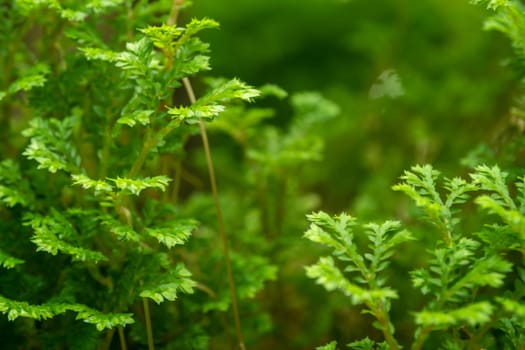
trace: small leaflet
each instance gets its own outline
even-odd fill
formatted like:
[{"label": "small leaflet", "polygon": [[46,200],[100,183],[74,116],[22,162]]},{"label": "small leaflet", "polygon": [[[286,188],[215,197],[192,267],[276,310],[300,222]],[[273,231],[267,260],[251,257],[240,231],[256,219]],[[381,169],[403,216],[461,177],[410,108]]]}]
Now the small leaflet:
[{"label": "small leaflet", "polygon": [[401,82],[400,77],[394,69],[389,69],[382,72],[378,78],[376,83],[372,85],[369,91],[369,99],[378,99],[384,97],[388,97],[394,99],[404,95],[405,93],[404,89]]}]

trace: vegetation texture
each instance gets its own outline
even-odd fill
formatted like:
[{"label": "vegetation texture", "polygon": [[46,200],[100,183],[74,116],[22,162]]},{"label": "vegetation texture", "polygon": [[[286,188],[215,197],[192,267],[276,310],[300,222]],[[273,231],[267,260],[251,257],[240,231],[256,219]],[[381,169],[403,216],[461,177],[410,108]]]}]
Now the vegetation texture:
[{"label": "vegetation texture", "polygon": [[[8,0],[0,3],[0,344],[7,349],[313,349],[337,350],[338,345],[358,350],[389,349],[521,349],[525,343],[525,169],[525,102],[521,85],[525,70],[525,8],[518,0],[420,1],[253,0],[248,2],[201,0],[192,7],[189,1]],[[499,35],[479,31],[483,26]]]}]

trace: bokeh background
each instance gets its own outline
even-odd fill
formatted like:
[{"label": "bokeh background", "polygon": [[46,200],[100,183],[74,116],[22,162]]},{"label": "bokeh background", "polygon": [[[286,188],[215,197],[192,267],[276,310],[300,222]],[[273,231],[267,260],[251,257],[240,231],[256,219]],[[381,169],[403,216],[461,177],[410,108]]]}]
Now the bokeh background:
[{"label": "bokeh background", "polygon": [[[224,0],[198,0],[185,16],[212,17],[221,23],[221,30],[205,33],[213,51],[213,74],[220,76],[236,76],[254,85],[276,83],[290,93],[315,90],[336,103],[341,109],[340,116],[320,128],[326,143],[323,162],[308,170],[305,182],[321,195],[323,207],[336,211],[349,210],[361,217],[382,217],[395,214],[395,201],[389,189],[403,170],[417,163],[432,163],[438,168],[457,172],[462,159],[482,143],[492,147],[507,123],[509,106],[512,102],[515,77],[507,59],[511,56],[509,42],[498,33],[483,31],[483,21],[489,13],[483,7],[470,5],[468,1],[440,0],[409,1],[405,0],[347,1],[325,0],[254,0],[246,1]],[[385,93],[378,98],[371,90],[377,85],[383,85]],[[286,114],[278,116],[286,123]]]}]

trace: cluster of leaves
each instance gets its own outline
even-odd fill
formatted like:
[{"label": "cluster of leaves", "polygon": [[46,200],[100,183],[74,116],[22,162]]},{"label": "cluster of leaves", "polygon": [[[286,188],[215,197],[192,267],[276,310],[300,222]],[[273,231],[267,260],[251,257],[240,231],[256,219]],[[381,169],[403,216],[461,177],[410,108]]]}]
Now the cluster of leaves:
[{"label": "cluster of leaves", "polygon": [[[307,217],[312,224],[304,236],[312,241],[327,246],[333,250],[333,255],[343,262],[349,262],[343,271],[349,273],[354,272],[358,273],[351,280],[346,278],[341,270],[335,265],[334,261],[330,256],[322,258],[315,264],[306,268],[307,275],[329,290],[339,289],[350,298],[353,304],[363,304],[367,306],[367,311],[377,319],[376,327],[384,333],[386,341],[392,349],[400,349],[399,345],[392,336],[393,327],[388,317],[384,317],[390,308],[390,300],[399,297],[396,291],[386,286],[387,279],[379,274],[389,266],[389,259],[393,253],[393,248],[402,243],[413,239],[412,235],[406,230],[401,230],[400,222],[388,221],[380,225],[372,223],[363,226],[364,233],[369,241],[368,248],[372,251],[365,253],[360,253],[355,241],[354,233],[352,227],[356,225],[355,219],[345,214],[332,217],[322,211]],[[359,286],[365,284],[365,288]]]},{"label": "cluster of leaves", "polygon": [[[210,70],[209,45],[199,38],[201,31],[219,26],[213,19],[192,20],[184,27],[175,24],[181,1],[98,1],[14,0],[0,8],[0,66],[6,69],[0,77],[0,139],[8,141],[0,144],[0,267],[5,269],[0,278],[0,312],[7,316],[0,323],[6,347],[95,349],[115,347],[115,329],[131,346],[144,347],[149,334],[146,308],[139,310],[146,299],[162,305],[151,309],[158,348],[206,349],[212,343],[219,348],[231,342],[225,314],[232,304],[219,237],[215,231],[213,201],[203,184],[205,164],[200,147],[195,147],[196,126],[205,120],[220,141],[218,177],[225,186],[220,198],[230,236],[234,277],[248,342],[253,344],[265,333],[278,340],[265,346],[307,346],[306,328],[292,331],[304,293],[317,293],[303,286],[294,266],[302,264],[308,244],[297,242],[297,233],[303,229],[302,214],[318,206],[320,198],[304,190],[305,166],[321,159],[324,146],[319,130],[328,125],[337,130],[348,118],[333,122],[340,109],[315,91],[291,95],[271,84],[255,89],[237,79],[207,79],[205,93],[192,104],[183,96],[189,77]],[[470,180],[446,179],[443,188],[437,185],[439,173],[428,165],[407,171],[395,189],[410,196],[439,234],[439,240],[410,233],[396,221],[360,225],[347,214],[332,217],[322,212],[310,215],[311,226],[306,237],[334,251],[306,269],[308,275],[329,290],[337,290],[377,320],[373,325],[385,335],[382,343],[365,338],[348,345],[355,349],[401,349],[392,310],[404,295],[389,264],[397,263],[399,243],[409,248],[423,240],[428,251],[411,268],[412,286],[417,289],[425,305],[413,305],[414,350],[431,342],[449,349],[489,347],[515,348],[523,343],[523,278],[525,180],[515,168],[509,172],[517,187],[507,188],[507,174],[496,167],[477,167]],[[522,4],[509,0],[476,0],[497,11],[486,27],[507,33],[517,50],[519,61],[524,48]],[[413,80],[405,90],[404,76],[387,68],[369,91],[373,100],[398,99],[419,86]],[[470,194],[475,192],[477,205],[493,219],[475,233],[464,225]],[[362,26],[349,45],[363,54],[372,49],[362,41],[377,42],[387,30]],[[242,102],[263,95],[266,104],[291,112],[288,119],[277,119],[274,108],[249,108]],[[313,323],[323,333],[322,318],[331,307],[318,303],[300,312],[321,320]],[[370,139],[362,129],[377,124],[392,125],[373,116],[355,128],[364,141]],[[369,164],[356,167],[380,169],[373,144],[364,156]],[[511,112],[516,134],[523,133],[521,107]],[[413,148],[424,159],[432,146],[424,142]],[[278,277],[278,263],[280,281],[261,293],[265,282]],[[444,88],[468,91],[451,79]],[[522,153],[508,153],[516,164]],[[412,121],[407,127],[428,132]],[[241,302],[262,295],[260,302]],[[336,197],[348,194],[343,186]],[[322,348],[336,349],[334,341]],[[332,143],[341,149],[338,137]]]},{"label": "cluster of leaves", "polygon": [[[210,19],[192,20],[184,27],[171,24],[180,6],[172,1],[125,3],[121,1],[37,1],[12,1],[2,32],[2,66],[16,68],[2,79],[0,98],[5,115],[1,120],[3,132],[15,141],[3,146],[0,179],[0,193],[2,224],[2,245],[0,249],[0,265],[10,272],[2,275],[0,311],[11,321],[21,317],[43,321],[52,347],[77,346],[82,342],[60,337],[79,326],[67,319],[71,313],[107,335],[88,333],[90,338],[81,348],[110,348],[115,328],[127,329],[120,333],[131,343],[145,344],[148,316],[137,310],[141,299],[149,299],[158,304],[178,299],[181,294],[192,294],[197,289],[207,292],[151,316],[162,324],[169,324],[184,312],[197,317],[215,310],[227,311],[231,304],[223,273],[199,273],[213,265],[222,271],[224,264],[217,235],[209,235],[215,224],[184,203],[179,194],[184,177],[185,146],[201,120],[211,121],[233,104],[244,109],[238,101],[251,101],[260,92],[237,79],[218,79],[209,84],[208,92],[191,104],[174,98],[174,92],[191,76],[209,70],[209,45],[196,36],[203,30],[217,27],[218,23]],[[268,279],[276,278],[276,269],[265,257],[254,254],[234,254],[233,260],[240,299],[253,298]],[[38,324],[1,322],[5,346],[21,346],[20,338],[40,348],[45,339],[32,338]],[[154,331],[159,338],[177,335],[178,342],[187,346],[192,329],[174,330],[160,326]],[[192,348],[207,348],[207,339],[213,332],[210,326],[206,334],[200,329]],[[195,231],[204,239],[203,250],[194,250],[188,242]],[[14,123],[10,118],[18,113],[23,122]],[[209,317],[223,320],[220,311]],[[5,53],[20,50],[16,57]],[[106,25],[116,34],[107,35]],[[182,257],[192,265],[187,269]],[[36,284],[34,288],[26,289],[29,283]]]},{"label": "cluster of leaves", "polygon": [[[242,314],[258,314],[243,323],[250,343],[272,328],[265,303],[241,303],[258,295],[267,280],[277,279],[277,267],[271,262],[291,258],[278,256],[301,226],[300,216],[317,202],[309,196],[303,196],[289,175],[305,164],[321,158],[323,144],[315,129],[338,114],[338,107],[315,92],[295,93],[288,101],[286,92],[273,84],[256,89],[237,79],[205,79],[205,92],[194,101],[188,88],[190,77],[210,70],[209,45],[197,36],[204,30],[219,27],[212,19],[190,20],[185,27],[175,24],[182,2],[165,1],[128,3],[117,1],[13,1],[5,15],[0,64],[15,68],[1,78],[2,132],[10,142],[1,145],[0,187],[2,242],[0,249],[0,265],[9,272],[1,276],[0,312],[8,316],[0,322],[6,346],[94,348],[111,348],[117,341],[113,335],[118,327],[121,344],[140,347],[149,341],[148,317],[153,321],[157,346],[206,349],[211,337],[216,345],[230,343],[230,329],[223,324],[231,304],[220,237],[216,233],[212,197],[202,186],[202,149],[192,147],[198,124],[209,121],[212,132],[225,133],[242,149],[242,159],[229,160],[236,167],[230,167],[219,152],[219,177],[234,180],[221,195],[227,224],[232,236],[232,266]],[[291,104],[291,123],[284,129],[271,119],[277,113],[271,108],[244,105],[261,95]],[[164,306],[146,311],[148,299]],[[92,331],[70,317],[95,325]],[[82,329],[82,337],[62,337]],[[43,324],[45,337],[34,337]],[[23,322],[19,319],[35,319],[39,323]]]},{"label": "cluster of leaves", "polygon": [[[522,274],[525,255],[524,246],[525,208],[522,204],[525,191],[523,184],[524,176],[516,183],[516,200],[510,194],[506,179],[508,175],[497,167],[478,166],[469,181],[459,178],[445,179],[443,189],[438,186],[439,172],[429,165],[413,167],[402,176],[403,182],[392,188],[409,196],[422,211],[426,220],[434,226],[440,234],[440,239],[431,241],[433,246],[427,247],[428,261],[421,267],[410,272],[412,286],[420,291],[426,301],[421,310],[412,310],[416,327],[412,345],[412,349],[421,349],[432,332],[439,332],[439,338],[432,339],[432,345],[450,349],[475,348],[496,348],[502,344],[506,349],[516,348],[523,339],[515,336],[523,330],[523,304],[525,281]],[[394,327],[389,320],[390,300],[399,297],[396,291],[387,286],[385,277],[378,279],[377,272],[384,270],[395,256],[393,249],[397,244],[413,239],[412,235],[401,229],[400,224],[388,221],[381,225],[373,224],[364,225],[363,235],[371,242],[369,246],[373,253],[363,253],[354,234],[355,219],[344,214],[332,217],[322,212],[308,216],[312,224],[304,237],[333,249],[333,255],[343,262],[352,262],[341,271],[330,257],[321,258],[319,262],[307,268],[307,274],[328,290],[338,289],[350,297],[353,304],[365,304],[365,311],[377,319],[376,325],[384,334],[386,342],[376,344],[368,339],[348,345],[355,349],[396,349],[401,348],[393,336]],[[461,221],[468,211],[456,207],[467,202],[472,192],[477,194],[474,201],[482,211],[498,216],[495,221],[490,217],[485,219],[485,224],[474,234],[465,233]],[[513,250],[522,254],[516,261],[509,259]],[[336,343],[325,345],[324,349],[335,349]],[[359,276],[352,276],[351,272],[360,272]],[[366,289],[361,288],[359,284],[366,284]],[[386,235],[393,231],[398,233]],[[501,331],[500,335],[493,330]]]},{"label": "cluster of leaves", "polygon": [[[522,163],[523,149],[523,124],[522,101],[519,97],[517,107],[512,109],[503,131],[496,135],[496,145],[480,146],[462,161],[473,169],[469,180],[459,178],[445,179],[443,186],[439,186],[440,173],[429,165],[414,167],[400,178],[404,181],[392,188],[409,196],[423,215],[424,220],[434,226],[440,239],[428,236],[428,229],[422,229],[418,239],[408,251],[426,249],[427,255],[423,258],[420,253],[404,258],[400,255],[391,255],[390,263],[402,261],[407,267],[422,266],[410,271],[411,287],[421,292],[413,302],[405,302],[410,308],[415,329],[412,339],[393,337],[394,328],[381,327],[381,321],[392,318],[392,311],[388,308],[381,314],[375,313],[372,305],[362,298],[363,291],[355,288],[350,291],[348,286],[364,282],[361,276],[352,276],[355,267],[339,268],[331,258],[321,258],[318,263],[307,268],[307,274],[328,290],[339,289],[351,298],[351,302],[364,305],[363,312],[372,314],[376,319],[375,326],[383,332],[384,342],[376,342],[368,338],[348,344],[352,349],[393,349],[400,348],[396,338],[402,339],[401,344],[416,349],[428,348],[457,349],[514,349],[523,347],[524,254],[523,247],[524,212],[523,200],[524,192]],[[514,64],[519,71],[523,71],[523,51],[524,7],[519,1],[505,0],[486,1],[470,1],[483,4],[497,13],[484,23],[486,29],[501,31],[510,38],[517,53]],[[342,226],[334,224],[344,215],[332,217],[322,213],[333,222],[319,234],[311,235],[318,230],[314,215],[309,217],[312,226],[305,236],[315,242],[334,248],[338,244],[342,245],[332,255],[340,259],[341,251],[352,251],[358,254],[350,261],[365,261],[366,254],[355,239],[343,240],[344,235],[353,237],[352,229],[346,226],[345,235],[338,233]],[[478,165],[484,162],[500,162],[510,170],[504,172],[497,166]],[[395,281],[408,298],[413,296],[402,281]],[[319,349],[337,349],[337,342],[333,341]],[[409,212],[403,216],[416,227]],[[399,277],[399,271],[390,270],[390,274]],[[375,292],[371,285],[367,287],[368,294]],[[370,231],[362,234],[370,239]]]}]

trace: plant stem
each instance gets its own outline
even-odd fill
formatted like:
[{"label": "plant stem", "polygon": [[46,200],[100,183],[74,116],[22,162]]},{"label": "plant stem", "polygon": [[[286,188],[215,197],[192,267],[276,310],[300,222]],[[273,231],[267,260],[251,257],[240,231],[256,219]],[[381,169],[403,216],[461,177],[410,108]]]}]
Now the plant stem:
[{"label": "plant stem", "polygon": [[378,321],[381,326],[382,330],[385,340],[388,345],[390,350],[400,350],[401,348],[394,336],[392,330],[391,322],[383,304],[379,303],[374,309],[375,309],[374,313]]},{"label": "plant stem", "polygon": [[146,325],[148,344],[148,349],[150,350],[154,350],[153,336],[151,320],[149,306],[148,300],[146,298],[142,298],[144,311],[144,316]]},{"label": "plant stem", "polygon": [[[223,252],[227,270],[228,281],[232,303],[237,339],[241,350],[245,350],[245,347],[242,333],[239,312],[235,287],[228,244],[228,237],[226,233],[218,193],[213,163],[206,130],[204,122],[199,118],[199,127],[205,153],[212,192],[216,211],[218,226],[223,246]],[[183,83],[191,103],[193,105],[196,101],[195,95],[191,84],[188,78],[183,78]]]},{"label": "plant stem", "polygon": [[416,334],[415,340],[411,348],[413,350],[420,350],[422,347],[427,337],[431,330],[431,328],[427,326],[427,327],[417,331]]},{"label": "plant stem", "polygon": [[127,350],[126,340],[125,339],[124,334],[123,327],[118,327],[118,331],[121,348],[121,350]]},{"label": "plant stem", "polygon": [[136,158],[128,175],[129,178],[132,178],[136,176],[142,167],[150,150],[155,146],[151,130],[149,127],[145,136],[145,140],[142,148],[138,157]]},{"label": "plant stem", "polygon": [[112,141],[111,128],[111,117],[107,111],[106,118],[106,124],[104,130],[103,146],[101,154],[100,165],[100,171],[99,178],[103,179],[107,177],[107,172],[109,157],[110,146]]}]

